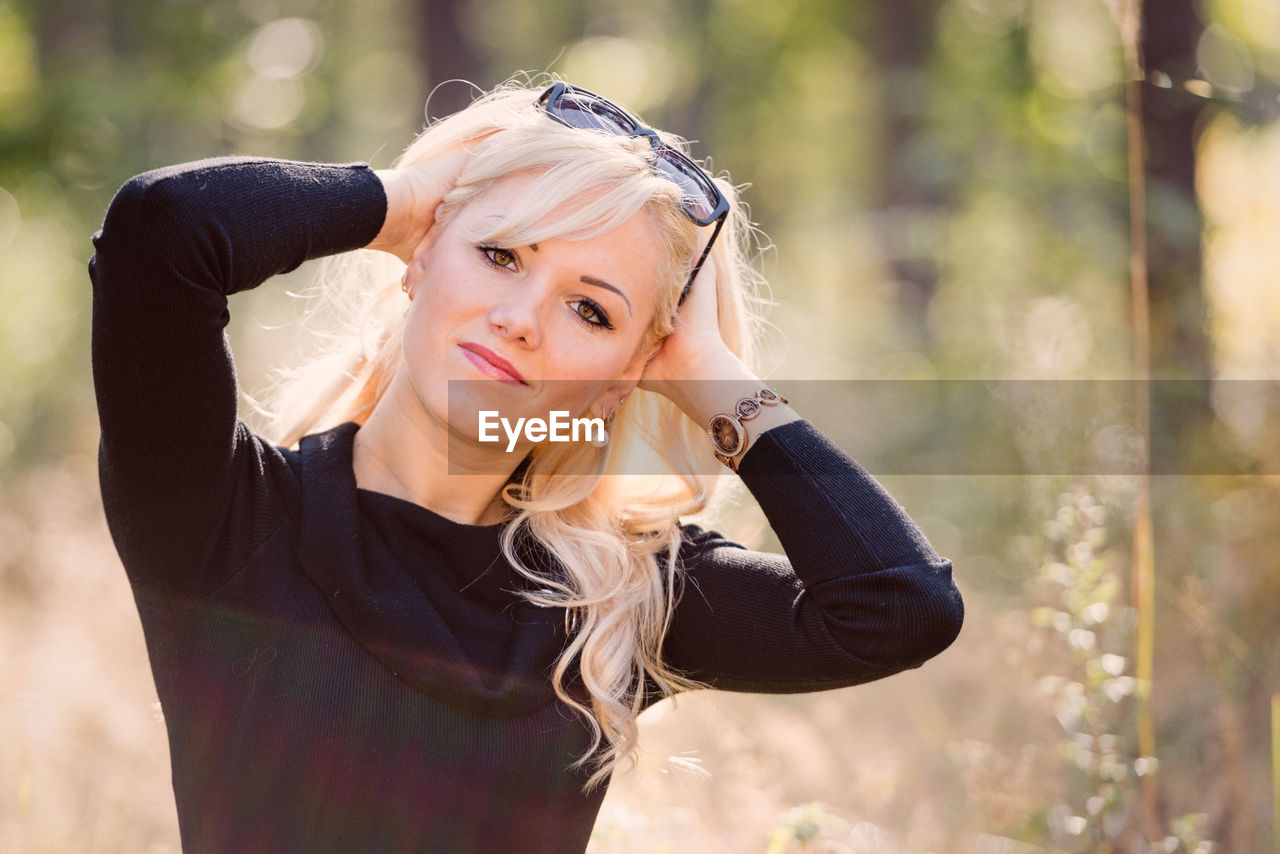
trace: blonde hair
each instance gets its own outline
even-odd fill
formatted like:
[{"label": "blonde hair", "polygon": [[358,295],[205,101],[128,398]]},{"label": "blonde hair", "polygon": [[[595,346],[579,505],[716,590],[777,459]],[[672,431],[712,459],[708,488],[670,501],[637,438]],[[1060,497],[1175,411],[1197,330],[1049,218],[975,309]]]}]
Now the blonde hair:
[{"label": "blonde hair", "polygon": [[[716,497],[722,469],[709,451],[705,431],[665,397],[635,388],[617,413],[608,446],[543,442],[530,453],[528,464],[501,492],[510,514],[500,540],[504,557],[536,587],[520,593],[534,605],[564,609],[577,625],[553,672],[555,695],[584,715],[594,743],[571,767],[593,766],[584,792],[604,782],[623,760],[636,765],[637,716],[644,707],[646,676],[666,696],[706,686],[663,664],[662,648],[679,592],[680,516],[707,511]],[[533,175],[530,185],[491,233],[470,235],[470,239],[518,246],[555,238],[582,240],[616,227],[640,211],[648,212],[663,257],[657,309],[643,345],[651,354],[672,330],[679,296],[704,233],[680,210],[680,189],[653,171],[649,142],[568,128],[548,118],[534,105],[542,86],[512,81],[481,97],[464,110],[430,125],[397,160],[404,167],[461,144],[473,152],[454,189],[445,196],[437,219],[444,222],[499,179],[517,173]],[[320,305],[358,321],[315,359],[280,384],[272,408],[274,440],[292,446],[301,436],[349,421],[363,423],[387,388],[401,360],[400,262],[388,254],[364,251],[331,258],[320,274]],[[713,251],[721,333],[730,350],[754,367],[763,281],[752,265],[756,235],[732,184],[716,179],[733,206]],[[521,536],[531,536],[563,571],[553,575],[522,563],[516,545]],[[590,707],[568,695],[563,684],[575,657]],[[661,475],[622,476],[646,455],[660,463]],[[663,133],[667,144],[688,150],[684,140]]]}]

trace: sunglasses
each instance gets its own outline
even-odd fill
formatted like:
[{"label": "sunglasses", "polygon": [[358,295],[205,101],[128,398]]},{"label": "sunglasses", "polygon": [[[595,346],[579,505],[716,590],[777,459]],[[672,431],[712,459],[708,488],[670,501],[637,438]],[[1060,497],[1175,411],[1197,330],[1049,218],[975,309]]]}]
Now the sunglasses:
[{"label": "sunglasses", "polygon": [[623,108],[595,93],[563,82],[557,82],[540,95],[537,104],[544,112],[566,126],[628,137],[646,137],[654,153],[653,167],[658,175],[676,184],[685,195],[680,208],[700,227],[714,223],[715,227],[682,292],[679,303],[683,303],[723,225],[730,208],[729,202],[716,186],[710,175],[688,156],[665,143],[655,130],[643,124]]}]

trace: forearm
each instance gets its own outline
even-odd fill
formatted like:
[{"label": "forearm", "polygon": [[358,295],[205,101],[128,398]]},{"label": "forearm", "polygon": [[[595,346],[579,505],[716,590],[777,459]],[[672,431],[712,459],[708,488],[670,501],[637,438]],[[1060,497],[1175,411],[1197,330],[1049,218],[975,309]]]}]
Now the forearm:
[{"label": "forearm", "polygon": [[[733,413],[736,402],[743,397],[750,397],[768,384],[760,379],[748,366],[726,349],[723,353],[710,356],[689,374],[700,378],[673,381],[660,390],[696,423],[704,425],[717,413]],[[755,427],[755,435],[776,426],[798,420],[801,416],[784,403],[764,408],[750,423]]]},{"label": "forearm", "polygon": [[124,185],[110,206],[102,231],[94,239],[101,274],[113,288],[160,284],[174,278],[226,294],[251,288],[273,275],[290,270],[306,260],[365,246],[382,227],[387,202],[373,172],[364,164],[318,164],[262,158],[223,157],[163,168],[138,175]]},{"label": "forearm", "polygon": [[801,420],[768,433],[755,447],[756,453],[747,455],[738,472],[765,514],[789,558],[806,585],[897,568],[944,562],[912,518],[875,477],[809,422]]},{"label": "forearm", "polygon": [[715,533],[690,528],[681,555],[686,578],[663,656],[672,664],[727,690],[777,692],[819,690],[858,684],[916,666],[946,648],[955,639],[963,619],[963,603],[951,577],[952,562],[939,556],[901,506],[868,473],[803,419],[769,431],[743,461],[739,472],[777,535],[785,555],[749,551]]}]

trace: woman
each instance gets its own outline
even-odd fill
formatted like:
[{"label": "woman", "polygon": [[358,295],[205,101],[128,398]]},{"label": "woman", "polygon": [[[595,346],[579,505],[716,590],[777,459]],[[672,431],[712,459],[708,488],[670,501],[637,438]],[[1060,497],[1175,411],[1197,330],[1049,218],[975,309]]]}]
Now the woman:
[{"label": "woman", "polygon": [[[777,693],[843,688],[917,666],[952,643],[963,614],[950,569],[892,497],[752,372],[748,228],[730,184],[710,179],[671,136],[655,133],[600,96],[559,83],[544,91],[509,84],[426,130],[392,170],[228,157],[147,172],[122,187],[95,238],[93,364],[102,430],[99,468],[108,520],[136,597],[169,736],[184,851],[583,851],[613,769],[636,752],[636,715],[661,698],[698,687]],[[300,379],[275,444],[237,421],[235,372],[224,339],[227,297],[314,258],[366,247],[391,264],[371,294],[355,349],[319,364],[321,387]],[[708,508],[721,472],[736,470],[765,512],[787,555],[756,552],[678,518]],[[484,440],[483,412],[522,417],[560,411],[609,425],[589,441]],[[664,480],[621,477],[638,447],[650,447],[668,469]]]}]

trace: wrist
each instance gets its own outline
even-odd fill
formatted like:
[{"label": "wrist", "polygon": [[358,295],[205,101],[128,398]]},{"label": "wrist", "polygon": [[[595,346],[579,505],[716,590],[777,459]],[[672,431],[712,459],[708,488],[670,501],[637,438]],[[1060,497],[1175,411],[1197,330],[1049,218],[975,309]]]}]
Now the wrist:
[{"label": "wrist", "polygon": [[712,416],[707,424],[707,433],[713,454],[724,465],[736,473],[741,462],[749,450],[759,439],[762,434],[773,428],[799,419],[798,415],[789,408],[787,399],[766,385],[759,384],[754,391],[738,399],[733,406]]},{"label": "wrist", "polygon": [[415,190],[409,177],[403,170],[389,169],[375,171],[382,183],[387,205],[382,228],[374,239],[366,248],[387,252],[409,263],[420,237],[419,233],[430,223],[430,217],[416,209]]},{"label": "wrist", "polygon": [[750,368],[726,347],[721,351],[702,351],[698,357],[679,361],[679,375],[659,380],[646,381],[645,387],[662,394],[673,402],[695,422],[705,424],[708,418],[721,408],[731,405],[735,397],[725,402],[725,397],[737,391],[746,393],[761,382]]}]

